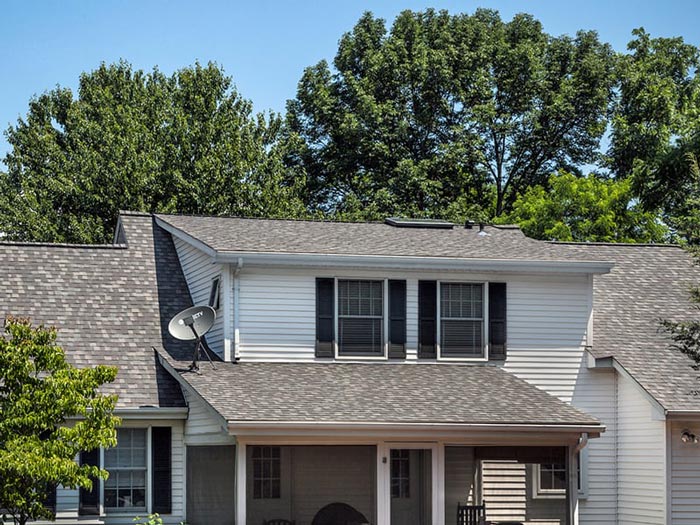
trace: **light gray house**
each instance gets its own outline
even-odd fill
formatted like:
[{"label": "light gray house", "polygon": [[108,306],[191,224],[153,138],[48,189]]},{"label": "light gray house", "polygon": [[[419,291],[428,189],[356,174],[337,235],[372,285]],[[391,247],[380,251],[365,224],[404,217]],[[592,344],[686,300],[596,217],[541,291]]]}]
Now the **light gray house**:
[{"label": "light gray house", "polygon": [[[187,520],[190,525],[260,524],[282,518],[300,525],[342,523],[456,525],[459,505],[484,505],[488,521],[540,524],[700,524],[700,410],[698,374],[658,329],[658,319],[697,316],[686,301],[687,289],[700,275],[685,252],[673,246],[566,244],[533,241],[512,227],[467,227],[438,222],[396,221],[363,224],[177,216],[122,213],[113,246],[83,246],[0,243],[0,261],[8,276],[0,297],[0,315],[24,315],[59,328],[59,341],[77,365],[107,363],[119,366],[118,380],[108,388],[119,395],[118,413],[124,418],[117,448],[82,455],[81,461],[100,462],[112,475],[91,492],[57,488],[56,512],[60,523],[131,523],[133,516],[158,511],[169,524]],[[189,371],[193,345],[172,339],[165,328],[172,315],[193,304],[211,304],[218,316],[205,342],[215,356],[215,368],[202,362],[199,374]]]}]

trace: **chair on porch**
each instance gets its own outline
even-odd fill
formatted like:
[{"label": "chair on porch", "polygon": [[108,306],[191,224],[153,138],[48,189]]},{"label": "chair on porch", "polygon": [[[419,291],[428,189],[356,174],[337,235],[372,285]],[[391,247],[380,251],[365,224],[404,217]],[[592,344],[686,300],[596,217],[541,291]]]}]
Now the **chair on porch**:
[{"label": "chair on porch", "polygon": [[265,520],[263,521],[263,525],[295,525],[295,521],[291,520],[283,519],[274,519],[270,520]]},{"label": "chair on porch", "polygon": [[457,516],[457,525],[482,525],[485,521],[485,501],[480,505],[461,505],[458,501]]}]

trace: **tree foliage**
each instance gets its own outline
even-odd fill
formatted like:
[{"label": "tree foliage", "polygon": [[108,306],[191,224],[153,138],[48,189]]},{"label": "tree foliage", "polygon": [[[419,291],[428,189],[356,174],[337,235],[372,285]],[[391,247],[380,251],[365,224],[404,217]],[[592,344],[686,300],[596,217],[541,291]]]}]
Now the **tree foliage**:
[{"label": "tree foliage", "polygon": [[568,172],[550,176],[547,186],[532,186],[516,201],[513,211],[502,221],[519,223],[525,234],[536,239],[568,241],[633,242],[662,242],[667,236],[669,229],[658,220],[657,214],[642,209],[634,200],[630,180],[603,179],[593,174],[583,177],[577,177]]},{"label": "tree foliage", "polygon": [[430,9],[423,12],[402,12],[387,32],[384,22],[368,13],[341,40],[332,68],[324,61],[306,69],[299,84],[296,98],[288,103],[287,161],[308,174],[306,200],[311,208],[356,217],[378,217],[390,214],[421,216],[449,215],[451,206],[475,207],[497,215],[509,210],[519,194],[532,185],[545,182],[552,170],[592,162],[606,125],[606,116],[613,85],[614,55],[609,46],[600,42],[595,32],[580,32],[574,37],[548,35],[531,15],[520,14],[505,23],[495,11],[479,9],[472,15],[451,15]]},{"label": "tree foliage", "polygon": [[75,368],[66,361],[64,351],[56,345],[56,330],[42,327],[33,328],[27,319],[6,319],[4,336],[0,341],[0,507],[12,516],[17,524],[24,525],[28,520],[51,518],[51,512],[45,505],[49,490],[58,483],[70,488],[91,487],[91,477],[106,477],[107,473],[95,467],[78,465],[74,459],[79,452],[116,444],[115,426],[120,421],[112,414],[117,398],[100,394],[97,389],[103,384],[114,380],[117,371],[114,367]]},{"label": "tree foliage", "polygon": [[240,96],[222,70],[212,63],[184,68],[167,77],[157,69],[149,73],[133,69],[127,62],[118,62],[81,75],[77,97],[68,89],[59,87],[31,100],[27,116],[6,131],[11,150],[6,159],[8,173],[0,178],[0,230],[10,239],[38,241],[97,242],[110,240],[119,210],[260,216],[295,216],[302,212],[301,202],[295,198],[295,189],[282,180],[281,154],[274,146],[282,122],[278,115],[253,114],[251,103]]},{"label": "tree foliage", "polygon": [[665,221],[672,225],[682,222],[693,212],[694,204],[687,199],[693,192],[696,181],[688,166],[688,155],[700,154],[700,79],[697,74],[700,52],[695,46],[685,43],[682,38],[653,38],[641,28],[633,32],[635,37],[628,46],[630,52],[621,58],[619,73],[619,95],[613,110],[611,145],[609,153],[612,170],[618,178],[632,177],[633,190],[647,210],[661,209]]}]

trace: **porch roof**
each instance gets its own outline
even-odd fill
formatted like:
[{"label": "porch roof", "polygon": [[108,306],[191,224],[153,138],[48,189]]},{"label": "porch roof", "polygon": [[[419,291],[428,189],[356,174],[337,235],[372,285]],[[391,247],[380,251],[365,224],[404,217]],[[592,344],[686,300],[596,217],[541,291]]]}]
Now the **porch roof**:
[{"label": "porch roof", "polygon": [[230,424],[244,425],[286,423],[343,424],[488,425],[594,427],[599,431],[605,430],[597,419],[495,366],[453,364],[329,363],[217,363],[214,371],[206,362],[201,364],[199,375],[186,369],[189,363],[175,360],[162,351],[161,360],[167,369],[186,386],[195,391]]}]

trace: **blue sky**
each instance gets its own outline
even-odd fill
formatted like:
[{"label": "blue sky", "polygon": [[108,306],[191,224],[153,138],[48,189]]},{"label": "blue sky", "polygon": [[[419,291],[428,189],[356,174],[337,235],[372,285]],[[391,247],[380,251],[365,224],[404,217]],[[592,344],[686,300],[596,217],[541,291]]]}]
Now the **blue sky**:
[{"label": "blue sky", "polygon": [[[594,29],[618,50],[624,50],[633,28],[643,26],[654,36],[682,36],[689,42],[700,46],[700,25],[698,21],[698,4],[691,0],[670,0],[663,2],[620,0],[444,1],[401,0],[311,1],[254,0],[250,1],[110,0],[1,0],[0,6],[0,127],[3,131],[25,113],[31,97],[59,85],[76,88],[80,72],[93,70],[103,61],[110,63],[124,58],[137,68],[150,69],[156,65],[167,74],[194,61],[216,61],[231,75],[243,96],[253,100],[256,109],[283,111],[287,99],[292,98],[304,67],[334,56],[340,36],[351,28],[364,11],[369,10],[390,22],[403,9],[421,10],[427,7],[472,13],[476,7],[495,8],[506,19],[519,12],[530,12],[543,23],[546,31],[552,34],[572,34],[579,29]],[[8,151],[8,145],[3,135],[0,139],[0,159]]]}]

